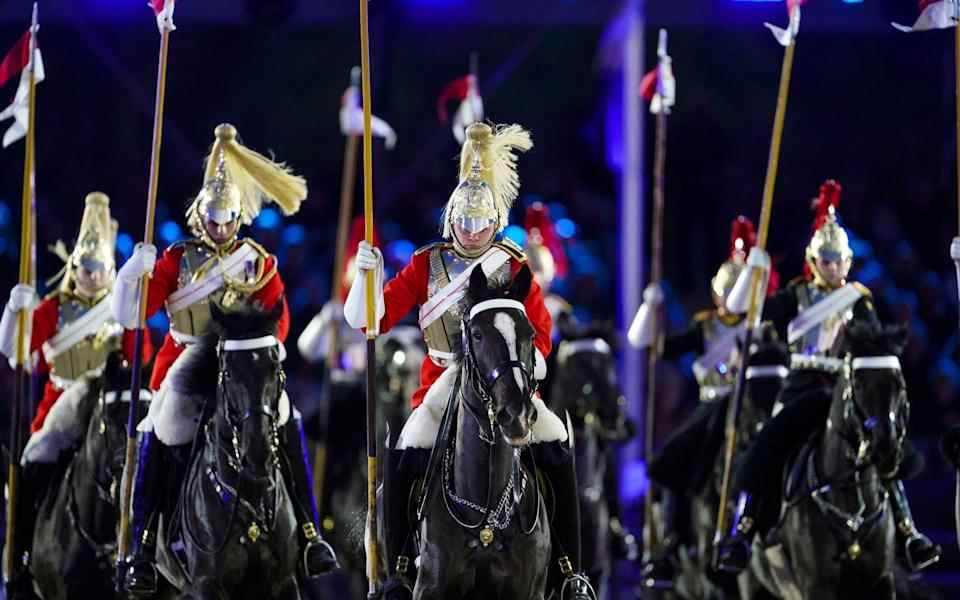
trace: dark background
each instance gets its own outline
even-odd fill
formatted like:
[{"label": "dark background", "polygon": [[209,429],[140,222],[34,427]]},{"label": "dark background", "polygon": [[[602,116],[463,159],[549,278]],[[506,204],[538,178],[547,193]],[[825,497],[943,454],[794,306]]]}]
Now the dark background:
[{"label": "dark background", "polygon": [[[934,444],[946,425],[960,422],[956,281],[946,249],[958,229],[952,31],[904,35],[889,27],[889,20],[911,23],[916,13],[913,2],[851,4],[824,0],[807,5],[796,55],[769,245],[784,280],[799,274],[812,220],[809,205],[824,178],[843,183],[842,220],[856,238],[856,273],[875,293],[884,320],[910,323],[911,343],[904,360],[913,407],[911,433],[929,456],[928,478],[950,485]],[[605,114],[617,75],[601,49],[617,36],[618,3],[593,0],[526,2],[436,0],[374,1],[371,5],[373,111],[396,127],[399,142],[391,153],[374,144],[374,192],[378,225],[385,242],[401,241],[390,265],[396,269],[411,249],[436,238],[439,211],[456,182],[456,145],[447,125],[438,124],[434,101],[445,83],[465,73],[470,51],[476,51],[487,118],[520,123],[531,130],[536,148],[520,160],[523,204],[537,198],[564,206],[577,234],[566,242],[573,272],[559,288],[586,318],[616,318],[619,172],[608,163],[614,138]],[[353,2],[181,0],[171,43],[157,221],[161,246],[176,239],[184,208],[202,184],[202,162],[217,123],[231,121],[250,148],[273,152],[309,180],[310,196],[296,216],[277,223],[264,220],[247,232],[279,255],[293,314],[291,342],[328,297],[343,151],[336,111],[360,50]],[[723,0],[636,3],[647,15],[644,65],[653,66],[657,27],[668,25],[679,100],[669,123],[665,263],[672,328],[681,328],[693,312],[708,305],[708,281],[727,252],[730,221],[740,212],[757,219],[782,53],[761,22],[786,22],[782,4]],[[38,87],[37,170],[40,278],[59,270],[59,260],[41,249],[58,238],[73,241],[87,191],[105,191],[124,233],[121,255],[142,236],[159,38],[151,15],[140,0],[41,4],[41,43],[48,79]],[[0,152],[0,290],[16,283],[23,144]],[[661,409],[660,436],[694,406],[688,364],[666,367],[672,401]],[[29,3],[0,1],[0,52],[11,46],[28,24]],[[313,389],[311,374],[291,351],[292,386]],[[0,91],[3,105],[16,89],[12,82]],[[941,529],[949,529],[949,510],[942,511]]]}]

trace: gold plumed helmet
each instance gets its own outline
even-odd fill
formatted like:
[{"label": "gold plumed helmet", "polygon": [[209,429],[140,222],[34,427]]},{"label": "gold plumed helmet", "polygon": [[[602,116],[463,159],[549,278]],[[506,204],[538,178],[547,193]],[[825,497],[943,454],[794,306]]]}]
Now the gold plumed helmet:
[{"label": "gold plumed helmet", "polygon": [[186,215],[191,231],[206,242],[212,244],[204,225],[205,221],[212,221],[221,225],[236,221],[248,225],[259,215],[264,201],[276,203],[286,217],[295,214],[308,193],[305,179],[294,174],[285,164],[276,162],[244,146],[239,142],[236,128],[229,124],[221,124],[215,130],[215,140],[205,161],[205,174],[203,187],[188,209]]},{"label": "gold plumed helmet", "polygon": [[492,225],[498,234],[507,226],[510,209],[519,192],[519,178],[516,170],[517,150],[526,151],[533,147],[530,134],[519,125],[498,125],[494,127],[483,123],[473,123],[466,130],[466,139],[461,150],[460,163],[460,183],[451,195],[443,212],[441,232],[445,239],[454,239],[453,228],[454,223],[474,234]]},{"label": "gold plumed helmet", "polygon": [[68,252],[64,243],[58,240],[50,249],[65,262],[64,269],[47,282],[51,285],[60,278],[60,290],[69,291],[73,286],[76,268],[81,265],[91,272],[101,270],[112,275],[115,270],[115,249],[118,226],[116,221],[111,218],[108,196],[101,192],[90,192],[85,199],[85,206],[76,243],[72,251]]},{"label": "gold plumed helmet", "polygon": [[837,223],[837,211],[839,207],[842,188],[840,184],[833,180],[828,180],[820,186],[820,195],[813,201],[813,208],[815,212],[814,232],[805,252],[805,268],[817,283],[823,285],[827,283],[818,269],[816,263],[817,259],[840,262],[848,270],[853,257],[853,251],[849,244],[849,238],[847,232]]},{"label": "gold plumed helmet", "polygon": [[710,283],[713,294],[720,298],[726,297],[733,287],[745,265],[748,252],[756,244],[756,236],[753,222],[741,214],[731,224],[730,251],[729,257],[720,267]]}]

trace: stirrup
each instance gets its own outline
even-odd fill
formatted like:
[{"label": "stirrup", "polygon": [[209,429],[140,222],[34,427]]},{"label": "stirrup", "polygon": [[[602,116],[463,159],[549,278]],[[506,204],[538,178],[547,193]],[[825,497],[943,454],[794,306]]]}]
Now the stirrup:
[{"label": "stirrup", "polygon": [[156,565],[152,562],[146,559],[133,559],[131,556],[125,563],[125,573],[123,579],[123,590],[132,596],[151,596],[157,593],[159,574]]},{"label": "stirrup", "polygon": [[[925,535],[916,531],[904,541],[904,553],[909,570],[914,574],[938,562],[941,556],[942,550],[939,545],[935,544]],[[921,546],[914,551],[911,551],[911,544],[918,544]],[[922,555],[920,559],[916,560],[916,554]]]},{"label": "stirrup", "polygon": [[596,594],[588,578],[579,573],[572,573],[567,575],[561,587],[559,596],[560,600],[597,600]]},{"label": "stirrup", "polygon": [[302,553],[302,567],[304,576],[309,579],[313,579],[339,568],[339,564],[335,552],[328,542],[318,535],[313,523],[302,526],[306,541]]}]

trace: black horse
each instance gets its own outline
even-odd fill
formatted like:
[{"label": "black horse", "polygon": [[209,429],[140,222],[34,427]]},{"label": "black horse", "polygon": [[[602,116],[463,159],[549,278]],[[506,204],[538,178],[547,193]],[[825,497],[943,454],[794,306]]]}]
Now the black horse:
[{"label": "black horse", "polygon": [[[103,373],[74,385],[84,386],[64,393],[48,417],[48,421],[59,419],[69,410],[75,429],[82,435],[72,457],[62,460],[63,470],[59,471],[38,509],[34,536],[31,572],[37,591],[47,600],[74,598],[109,598],[114,596],[115,580],[116,527],[119,520],[119,497],[126,443],[126,432],[130,395],[130,371],[119,352],[110,356]],[[143,417],[149,405],[149,392],[142,390],[140,406]]]},{"label": "black horse", "polygon": [[826,426],[787,464],[781,523],[765,543],[755,539],[751,570],[741,575],[742,592],[748,596],[757,587],[751,573],[769,590],[782,598],[852,599],[893,600],[894,596],[895,524],[884,481],[897,477],[910,407],[898,360],[906,341],[905,328],[855,324],[845,329],[836,347],[847,357],[834,392]]},{"label": "black horse", "polygon": [[468,295],[469,312],[463,314],[464,353],[458,379],[434,453],[437,459],[431,486],[428,482],[420,530],[420,560],[413,600],[519,599],[543,600],[551,545],[547,510],[533,471],[521,457],[530,440],[532,427],[537,417],[533,408],[534,332],[520,301],[526,297],[532,280],[528,269],[523,269],[507,289],[490,290],[482,268],[471,273]]},{"label": "black horse", "polygon": [[549,386],[548,404],[559,414],[566,412],[571,416],[574,434],[581,521],[581,558],[584,571],[594,584],[598,596],[602,597],[604,584],[609,577],[613,566],[611,519],[611,495],[617,495],[613,447],[632,437],[632,431],[625,413],[625,401],[617,379],[614,335],[608,328],[600,327],[581,329],[569,324],[561,329],[563,338],[551,356],[549,383],[544,382],[544,387]]},{"label": "black horse", "polygon": [[291,405],[285,400],[281,348],[274,335],[282,306],[269,313],[214,314],[213,336],[205,340],[188,368],[198,388],[189,392],[205,399],[204,418],[194,440],[176,510],[162,524],[157,552],[158,566],[166,578],[183,593],[181,597],[199,600],[257,598],[300,599],[297,577],[298,548],[296,515],[282,476],[282,461],[288,460],[279,446],[283,419],[293,418]]},{"label": "black horse", "polygon": [[[676,590],[681,597],[691,600],[711,600],[734,599],[739,597],[736,579],[728,575],[715,572],[710,566],[725,458],[723,440],[727,401],[715,406],[707,438],[703,440],[702,455],[710,458],[697,466],[692,487],[694,492],[681,510],[690,510],[691,526],[688,543],[677,549],[680,568],[677,574]],[[783,383],[790,357],[786,344],[780,341],[771,327],[764,327],[758,333],[750,349],[749,365],[744,376],[745,387],[736,429],[738,450],[744,449],[772,415],[775,399]]]},{"label": "black horse", "polygon": [[[336,552],[352,598],[360,598],[367,594],[366,559],[364,548],[364,531],[367,508],[366,448],[362,440],[357,445],[328,448],[330,462],[340,463],[331,467],[325,488],[327,515],[324,520],[324,534]],[[419,383],[419,368],[425,355],[420,328],[408,326],[397,326],[377,338],[376,374],[378,413],[378,443],[384,439],[387,431],[400,431],[404,421],[410,412],[410,398]],[[365,393],[363,386],[356,386],[351,394],[333,395],[340,400],[337,421],[341,429],[346,424],[364,423]],[[324,577],[321,583],[333,587],[336,577]],[[363,433],[362,428],[355,428],[354,433]]]}]

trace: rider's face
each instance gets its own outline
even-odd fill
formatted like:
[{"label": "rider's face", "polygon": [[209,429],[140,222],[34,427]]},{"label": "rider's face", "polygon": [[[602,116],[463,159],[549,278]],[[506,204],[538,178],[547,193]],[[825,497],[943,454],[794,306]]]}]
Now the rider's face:
[{"label": "rider's face", "polygon": [[75,279],[76,291],[85,296],[94,296],[112,283],[112,275],[104,268],[89,269],[81,263],[75,270]]},{"label": "rider's face", "polygon": [[457,224],[454,224],[454,231],[460,243],[466,250],[470,251],[481,250],[488,246],[495,233],[493,224],[475,233],[472,233]]},{"label": "rider's face", "polygon": [[239,220],[234,220],[224,224],[220,224],[208,219],[204,222],[205,229],[210,238],[217,244],[223,244],[231,240],[237,232],[239,225]]},{"label": "rider's face", "polygon": [[845,259],[833,260],[829,260],[822,258],[816,258],[816,267],[825,282],[832,286],[838,287],[843,284],[850,266],[849,261]]}]

